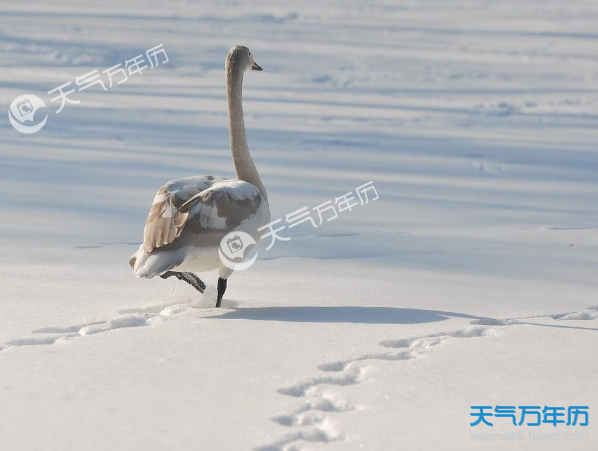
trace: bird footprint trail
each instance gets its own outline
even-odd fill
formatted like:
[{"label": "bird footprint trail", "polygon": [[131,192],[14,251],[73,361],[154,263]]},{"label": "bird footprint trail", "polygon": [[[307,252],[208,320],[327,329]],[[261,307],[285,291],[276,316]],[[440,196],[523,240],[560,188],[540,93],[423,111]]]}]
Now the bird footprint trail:
[{"label": "bird footprint trail", "polygon": [[335,426],[331,414],[355,411],[359,407],[335,392],[333,387],[341,387],[363,383],[373,361],[399,361],[415,359],[447,340],[454,338],[465,338],[482,337],[489,334],[492,326],[477,326],[452,332],[440,333],[408,339],[380,341],[380,345],[390,350],[377,353],[370,353],[349,359],[321,364],[317,367],[326,374],[308,379],[278,390],[281,394],[302,399],[303,405],[292,413],[276,416],[271,419],[277,423],[297,430],[277,442],[257,448],[258,451],[290,451],[302,449],[299,442],[329,442],[347,439]]},{"label": "bird footprint trail", "polygon": [[[378,344],[385,349],[378,352],[367,353],[356,357],[320,364],[317,368],[323,373],[318,377],[313,377],[279,389],[278,393],[301,400],[300,406],[290,412],[274,416],[271,420],[291,430],[284,437],[270,444],[256,448],[259,451],[297,451],[303,448],[302,442],[325,443],[348,439],[335,424],[336,415],[358,410],[359,406],[339,393],[343,387],[360,384],[367,381],[367,375],[377,361],[398,362],[417,359],[437,347],[454,339],[484,337],[497,334],[497,327],[534,324],[527,321],[534,319],[548,319],[559,323],[569,321],[589,321],[598,319],[598,305],[582,311],[513,319],[503,319],[481,318],[473,321],[469,328],[417,337],[382,341]],[[163,304],[146,307],[126,309],[119,312],[121,316],[113,319],[63,327],[48,327],[35,330],[33,334],[45,334],[43,338],[28,338],[9,341],[0,347],[0,353],[12,347],[51,345],[60,341],[127,328],[147,327],[154,323],[185,312],[193,306],[186,304]]]},{"label": "bird footprint trail", "polygon": [[[33,334],[43,334],[48,336],[41,338],[26,338],[9,341],[0,346],[0,353],[12,347],[50,345],[58,342],[79,337],[98,334],[120,329],[144,327],[149,326],[153,323],[164,320],[169,317],[181,314],[190,309],[207,305],[213,305],[215,295],[212,288],[208,288],[199,301],[189,302],[167,303],[124,309],[118,312],[121,316],[112,319],[62,327],[46,327],[32,331]],[[238,305],[235,301],[227,300],[227,306]]]},{"label": "bird footprint trail", "polygon": [[357,410],[359,407],[338,393],[339,388],[366,382],[366,375],[375,361],[393,361],[397,362],[416,359],[440,345],[453,339],[485,337],[498,334],[496,329],[501,326],[510,326],[530,324],[521,320],[550,318],[557,321],[578,320],[593,320],[598,318],[598,305],[582,311],[529,318],[507,319],[503,320],[484,318],[472,321],[471,327],[450,332],[438,333],[408,339],[386,340],[379,343],[386,351],[368,353],[349,359],[320,364],[317,368],[325,373],[319,377],[315,377],[301,381],[295,384],[278,390],[281,394],[300,399],[303,403],[294,411],[273,417],[273,421],[292,430],[284,437],[270,444],[256,448],[256,451],[297,451],[303,449],[302,442],[312,442],[326,443],[348,439],[335,425],[333,415]]},{"label": "bird footprint trail", "polygon": [[551,317],[556,320],[560,321],[567,320],[593,320],[598,318],[598,306],[592,307],[584,311],[564,314],[560,314],[552,315]]},{"label": "bird footprint trail", "polygon": [[62,340],[70,339],[78,337],[97,334],[107,332],[113,330],[127,328],[142,327],[150,325],[156,318],[145,315],[129,315],[105,321],[94,322],[60,328],[61,327],[50,327],[38,329],[32,332],[35,334],[47,334],[53,336],[41,338],[33,338],[19,339],[7,342],[4,347],[0,347],[0,351],[10,347],[27,346],[50,345]]}]

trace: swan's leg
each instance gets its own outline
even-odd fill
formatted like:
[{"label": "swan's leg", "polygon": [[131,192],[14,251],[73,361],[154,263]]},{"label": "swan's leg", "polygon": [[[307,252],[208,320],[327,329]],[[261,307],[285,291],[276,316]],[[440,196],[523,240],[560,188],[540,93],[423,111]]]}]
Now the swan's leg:
[{"label": "swan's leg", "polygon": [[218,290],[216,307],[219,308],[221,307],[221,303],[222,299],[227,287],[227,279],[219,278],[218,281]]},{"label": "swan's leg", "polygon": [[166,279],[173,276],[191,285],[201,293],[203,293],[206,288],[205,284],[199,277],[192,273],[188,272],[182,272],[168,271],[161,275],[160,276],[161,278]]},{"label": "swan's leg", "polygon": [[196,275],[192,273],[188,272],[186,273],[182,273],[185,274],[189,277],[195,282],[190,284],[192,285],[192,286],[202,293],[205,291],[206,287],[205,283]]}]

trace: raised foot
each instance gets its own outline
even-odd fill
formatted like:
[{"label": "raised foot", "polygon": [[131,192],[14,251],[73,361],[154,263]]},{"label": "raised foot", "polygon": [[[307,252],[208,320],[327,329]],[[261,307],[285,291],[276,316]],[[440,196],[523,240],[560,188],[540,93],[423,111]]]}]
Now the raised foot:
[{"label": "raised foot", "polygon": [[192,286],[201,293],[204,293],[206,287],[205,283],[194,274],[189,272],[182,272],[168,271],[160,275],[161,278],[166,279],[174,276],[180,280],[184,281]]}]

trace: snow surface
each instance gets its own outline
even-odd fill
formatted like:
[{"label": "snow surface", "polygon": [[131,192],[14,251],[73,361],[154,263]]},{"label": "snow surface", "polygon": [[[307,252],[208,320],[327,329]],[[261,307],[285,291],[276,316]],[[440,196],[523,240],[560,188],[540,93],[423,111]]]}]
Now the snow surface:
[{"label": "snow surface", "polygon": [[[202,450],[472,450],[597,450],[598,312],[598,2],[578,0],[481,1],[477,0],[243,2],[110,0],[99,2],[59,1],[3,1],[0,5],[0,102],[5,112],[18,94],[36,94],[50,106],[48,124],[36,135],[21,135],[5,120],[0,120],[0,449],[9,451]],[[246,44],[265,71],[246,73],[244,96],[249,144],[269,194],[273,220],[305,206],[313,208],[372,180],[380,197],[314,229],[308,222],[283,232],[292,239],[262,250],[255,266],[231,277],[222,310],[213,310],[217,273],[203,274],[209,290],[203,298],[180,280],[136,280],[126,262],[141,241],[144,222],[156,190],[168,180],[198,174],[234,176],[229,152],[223,70],[225,51],[234,44]],[[496,419],[494,428],[470,427],[471,405],[590,405],[589,427],[541,426],[533,432],[588,433],[586,442],[474,442],[470,433],[530,431]],[[163,43],[170,60],[104,92],[98,85],[73,95],[82,102],[57,113],[46,92],[94,69],[102,71]]]}]

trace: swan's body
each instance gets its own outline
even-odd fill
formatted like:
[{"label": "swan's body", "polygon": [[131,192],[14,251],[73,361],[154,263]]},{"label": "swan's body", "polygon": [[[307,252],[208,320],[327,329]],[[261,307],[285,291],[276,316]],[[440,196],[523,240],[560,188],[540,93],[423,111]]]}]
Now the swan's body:
[{"label": "swan's body", "polygon": [[158,275],[164,278],[174,276],[189,283],[202,292],[205,286],[193,273],[219,269],[218,298],[217,306],[219,306],[226,287],[226,281],[233,271],[220,260],[218,251],[221,241],[227,234],[238,231],[248,233],[259,244],[260,236],[257,229],[271,221],[266,192],[248,149],[243,118],[242,101],[242,84],[244,71],[248,69],[261,70],[246,47],[236,46],[229,51],[226,61],[226,70],[230,139],[233,161],[238,180],[232,180],[216,176],[196,176],[170,181],[159,190],[155,197],[145,226],[143,243],[129,261],[137,277],[150,278]]},{"label": "swan's body", "polygon": [[196,176],[171,181],[162,187],[156,195],[144,230],[144,241],[135,255],[134,270],[138,277],[150,278],[173,269],[185,272],[202,272],[220,268],[222,278],[227,279],[230,269],[221,263],[218,254],[218,248],[223,238],[232,231],[243,231],[258,239],[257,228],[267,224],[270,219],[268,205],[255,185],[239,180],[229,180],[222,177],[210,176]]}]

